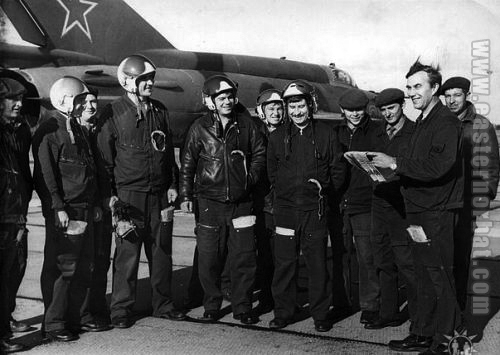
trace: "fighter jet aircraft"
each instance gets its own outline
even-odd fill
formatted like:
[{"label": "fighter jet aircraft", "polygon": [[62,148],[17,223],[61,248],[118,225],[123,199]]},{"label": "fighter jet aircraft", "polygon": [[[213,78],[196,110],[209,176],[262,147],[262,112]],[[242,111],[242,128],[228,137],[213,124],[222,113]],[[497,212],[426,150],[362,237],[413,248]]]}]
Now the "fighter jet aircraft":
[{"label": "fighter jet aircraft", "polygon": [[124,57],[136,53],[144,55],[153,61],[157,67],[154,96],[168,106],[173,129],[174,145],[181,146],[184,135],[192,121],[205,113],[201,98],[201,88],[205,79],[211,75],[224,73],[239,84],[238,95],[241,103],[253,112],[256,98],[261,91],[270,88],[283,88],[289,80],[304,79],[313,84],[317,90],[319,107],[318,118],[335,119],[341,117],[337,99],[343,91],[356,85],[349,74],[332,64],[324,66],[283,59],[238,55],[181,51],[177,49],[122,0],[5,0],[0,3],[3,12],[11,21],[23,40],[37,46],[16,45],[0,42],[1,63],[4,68],[16,68],[16,72],[30,83],[30,96],[37,98],[41,105],[41,115],[52,109],[48,99],[50,86],[63,75],[72,75],[80,78],[90,86],[98,89],[102,107],[108,102],[123,94],[116,76],[117,66]]}]

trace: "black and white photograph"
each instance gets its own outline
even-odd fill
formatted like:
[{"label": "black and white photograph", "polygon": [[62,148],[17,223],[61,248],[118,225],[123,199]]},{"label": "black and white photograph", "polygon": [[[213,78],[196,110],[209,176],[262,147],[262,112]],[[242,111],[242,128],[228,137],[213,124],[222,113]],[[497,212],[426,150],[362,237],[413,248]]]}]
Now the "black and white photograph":
[{"label": "black and white photograph", "polygon": [[253,0],[0,0],[0,354],[403,354],[497,354],[500,347],[500,150],[500,4],[495,0]]}]

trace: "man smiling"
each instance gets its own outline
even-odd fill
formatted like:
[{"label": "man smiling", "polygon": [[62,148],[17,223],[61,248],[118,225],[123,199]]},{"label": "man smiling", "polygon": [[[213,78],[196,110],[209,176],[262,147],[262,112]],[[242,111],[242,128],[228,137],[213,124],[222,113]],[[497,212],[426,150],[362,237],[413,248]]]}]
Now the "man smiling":
[{"label": "man smiling", "polygon": [[442,343],[446,341],[445,336],[452,336],[460,321],[460,312],[454,292],[453,263],[453,241],[454,209],[458,207],[458,196],[456,192],[459,188],[457,158],[459,135],[459,123],[455,116],[441,103],[438,97],[441,81],[441,75],[437,69],[417,62],[410,69],[407,75],[407,92],[415,108],[421,111],[416,128],[410,140],[407,153],[394,157],[381,153],[376,153],[372,160],[377,167],[390,168],[400,176],[407,214],[408,224],[416,227],[425,238],[414,238],[415,242],[411,244],[413,253],[417,280],[417,321],[413,325],[408,337],[400,341],[389,341],[389,348],[398,351],[423,351],[427,354],[443,353]]},{"label": "man smiling", "polygon": [[340,188],[344,179],[344,166],[340,161],[341,151],[337,136],[333,130],[324,124],[313,119],[313,114],[317,109],[315,89],[308,83],[297,79],[286,86],[283,95],[286,111],[290,120],[278,128],[270,135],[267,156],[269,180],[275,191],[274,210],[274,218],[276,226],[275,242],[275,269],[272,286],[272,291],[275,303],[274,318],[269,324],[270,328],[278,329],[283,328],[294,321],[296,305],[299,250],[304,254],[309,280],[309,309],[317,332],[325,332],[331,329],[332,325],[327,316],[329,305],[327,286],[328,277],[326,256],[327,238],[327,227],[324,197],[327,190]]}]

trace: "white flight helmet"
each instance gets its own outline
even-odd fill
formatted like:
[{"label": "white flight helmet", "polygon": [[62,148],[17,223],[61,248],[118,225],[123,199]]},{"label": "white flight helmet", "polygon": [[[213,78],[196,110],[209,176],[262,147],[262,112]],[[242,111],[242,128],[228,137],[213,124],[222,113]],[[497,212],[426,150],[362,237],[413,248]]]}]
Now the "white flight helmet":
[{"label": "white flight helmet", "polygon": [[52,86],[49,93],[51,104],[59,111],[65,114],[69,115],[73,112],[74,108],[75,99],[79,96],[90,93],[88,88],[83,81],[75,77],[71,76],[65,76],[57,80]]},{"label": "white flight helmet", "polygon": [[126,91],[133,93],[137,93],[137,83],[140,78],[146,75],[151,74],[154,76],[156,72],[156,66],[147,57],[140,55],[137,54],[124,58],[117,69],[117,77],[120,84]]},{"label": "white flight helmet", "polygon": [[290,98],[294,96],[300,96],[305,97],[309,107],[310,107],[312,113],[316,113],[318,109],[317,101],[317,97],[315,89],[312,85],[303,80],[294,80],[286,85],[285,89],[283,91],[282,97],[285,102]]},{"label": "white flight helmet", "polygon": [[256,105],[256,112],[263,121],[266,117],[265,118],[264,107],[268,104],[274,102],[279,103],[284,106],[284,102],[281,96],[281,92],[279,90],[273,89],[267,89],[259,94],[257,98]]}]

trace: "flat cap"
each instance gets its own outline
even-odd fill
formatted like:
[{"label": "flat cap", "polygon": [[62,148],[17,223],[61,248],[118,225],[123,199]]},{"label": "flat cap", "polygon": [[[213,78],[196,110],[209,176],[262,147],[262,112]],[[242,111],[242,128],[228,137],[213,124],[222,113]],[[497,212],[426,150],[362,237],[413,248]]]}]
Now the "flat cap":
[{"label": "flat cap", "polygon": [[25,94],[27,91],[25,87],[18,81],[14,79],[6,77],[2,78],[0,78],[0,98],[10,98],[16,96],[20,94]]},{"label": "flat cap", "polygon": [[363,91],[359,89],[354,88],[346,91],[341,95],[338,102],[340,106],[344,109],[350,110],[359,109],[364,109],[368,103],[368,98]]},{"label": "flat cap", "polygon": [[374,101],[376,106],[379,107],[395,103],[399,103],[404,101],[404,93],[402,90],[395,88],[389,88],[382,90],[377,96]]},{"label": "flat cap", "polygon": [[456,76],[458,77],[452,77],[446,80],[444,84],[442,85],[441,90],[441,94],[444,95],[445,91],[449,89],[458,88],[459,88],[463,89],[465,93],[469,92],[470,86],[470,82],[467,78]]}]

